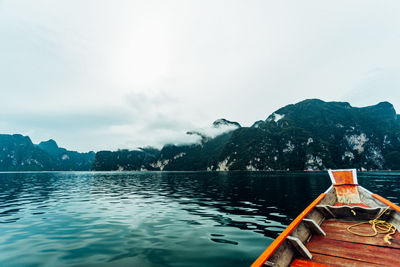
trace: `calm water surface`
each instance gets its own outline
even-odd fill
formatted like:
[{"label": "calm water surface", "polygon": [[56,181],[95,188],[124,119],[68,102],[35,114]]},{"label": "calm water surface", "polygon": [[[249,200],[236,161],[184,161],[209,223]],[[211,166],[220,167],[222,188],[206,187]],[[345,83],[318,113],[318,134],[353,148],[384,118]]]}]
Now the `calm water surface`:
[{"label": "calm water surface", "polygon": [[[249,266],[276,236],[315,198],[329,187],[330,181],[327,173],[273,173],[251,172],[214,173],[204,172],[182,173],[137,172],[121,173],[61,172],[57,173],[0,173],[0,266],[218,266]],[[370,190],[383,196],[396,203],[400,204],[400,173],[359,173],[359,183]]]}]

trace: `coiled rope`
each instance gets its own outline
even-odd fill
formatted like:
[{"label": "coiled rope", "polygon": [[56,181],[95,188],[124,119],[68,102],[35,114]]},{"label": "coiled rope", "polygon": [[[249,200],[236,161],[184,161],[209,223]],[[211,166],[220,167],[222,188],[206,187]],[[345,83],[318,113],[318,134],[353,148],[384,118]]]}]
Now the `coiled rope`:
[{"label": "coiled rope", "polygon": [[[357,223],[353,225],[347,227],[347,231],[355,235],[367,237],[371,237],[375,236],[379,234],[386,234],[384,238],[383,238],[386,243],[391,244],[390,239],[394,238],[391,236],[395,234],[397,229],[396,226],[384,220],[379,220],[379,218],[390,208],[388,207],[380,213],[375,219],[363,222]],[[358,226],[364,224],[370,224],[374,233],[368,234],[354,232],[351,228]],[[352,211],[354,215],[356,215],[354,211],[350,210]]]}]

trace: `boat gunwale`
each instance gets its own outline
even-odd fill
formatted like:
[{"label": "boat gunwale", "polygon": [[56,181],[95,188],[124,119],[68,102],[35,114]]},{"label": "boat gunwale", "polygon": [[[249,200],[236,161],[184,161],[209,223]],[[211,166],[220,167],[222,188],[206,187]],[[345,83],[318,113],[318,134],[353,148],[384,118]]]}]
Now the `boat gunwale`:
[{"label": "boat gunwale", "polygon": [[377,194],[373,193],[370,195],[384,204],[394,209],[395,210],[400,213],[400,207],[392,202],[381,196]]},{"label": "boat gunwale", "polygon": [[286,239],[296,228],[311,211],[320,203],[322,199],[324,199],[328,192],[334,188],[331,185],[326,192],[322,193],[307,207],[301,212],[283,232],[270,244],[267,248],[256,260],[250,267],[260,267],[264,265],[264,264],[280,246]]}]

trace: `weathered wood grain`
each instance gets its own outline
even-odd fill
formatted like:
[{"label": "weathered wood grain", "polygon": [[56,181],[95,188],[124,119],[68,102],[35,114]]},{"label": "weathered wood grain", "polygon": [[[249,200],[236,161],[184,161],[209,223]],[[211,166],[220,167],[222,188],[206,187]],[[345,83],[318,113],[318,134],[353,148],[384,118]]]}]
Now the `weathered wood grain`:
[{"label": "weathered wood grain", "polygon": [[[390,245],[383,240],[385,234],[379,234],[373,237],[366,237],[355,235],[349,232],[345,229],[349,226],[354,224],[354,222],[347,222],[331,220],[325,220],[321,226],[326,233],[326,238],[349,242],[366,244],[371,245],[394,248],[400,248],[400,233],[397,232],[393,237]],[[354,231],[364,234],[369,234],[373,233],[373,231],[370,224],[362,224],[351,229]]]},{"label": "weathered wood grain", "polygon": [[[313,253],[313,258],[312,260],[308,260],[303,258],[296,259],[296,260],[292,262],[291,266],[303,267],[308,266],[321,266],[342,267],[344,266],[349,267],[374,267],[383,266],[380,264],[366,263],[366,262],[351,260],[338,257],[334,257],[326,255],[321,254]],[[305,265],[308,263],[310,265]]]},{"label": "weathered wood grain", "polygon": [[355,243],[331,239],[327,237],[313,236],[310,241],[307,245],[307,247],[311,253],[315,253],[327,255],[344,258],[346,259],[387,266],[400,266],[400,249]]},{"label": "weathered wood grain", "polygon": [[316,262],[312,260],[302,259],[295,259],[291,264],[290,266],[293,267],[330,267],[330,265],[321,264]]}]

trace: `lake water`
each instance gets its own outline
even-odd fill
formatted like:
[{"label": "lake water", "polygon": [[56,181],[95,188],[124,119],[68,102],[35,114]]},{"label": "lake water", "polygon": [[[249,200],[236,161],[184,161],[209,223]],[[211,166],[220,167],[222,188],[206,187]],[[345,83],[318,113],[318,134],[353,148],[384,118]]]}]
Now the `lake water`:
[{"label": "lake water", "polygon": [[[50,173],[0,173],[0,266],[218,266],[249,266],[272,241],[308,204],[329,187],[330,181],[327,173],[202,172],[183,173],[165,172],[54,172]],[[384,173],[359,173],[359,183],[371,191],[379,194],[398,204],[400,200],[400,173],[388,172]]]}]

